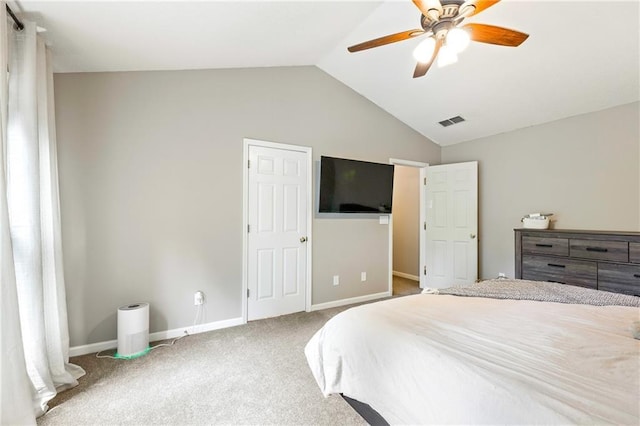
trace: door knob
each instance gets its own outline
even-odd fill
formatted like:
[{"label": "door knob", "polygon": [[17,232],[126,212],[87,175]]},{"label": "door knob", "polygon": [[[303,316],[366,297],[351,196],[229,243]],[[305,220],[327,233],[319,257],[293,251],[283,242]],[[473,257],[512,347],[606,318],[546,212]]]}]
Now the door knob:
[{"label": "door knob", "polygon": [[473,239],[477,238],[476,237],[476,234],[472,234],[474,233],[470,234],[470,238]]},{"label": "door knob", "polygon": [[307,237],[301,237],[300,240],[301,243],[303,243],[307,241]]}]

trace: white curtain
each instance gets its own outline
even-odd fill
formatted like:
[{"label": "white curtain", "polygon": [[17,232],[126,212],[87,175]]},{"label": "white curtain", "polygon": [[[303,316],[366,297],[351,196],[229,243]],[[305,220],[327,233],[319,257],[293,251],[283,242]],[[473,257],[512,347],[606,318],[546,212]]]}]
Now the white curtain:
[{"label": "white curtain", "polygon": [[30,382],[26,370],[19,318],[16,281],[12,247],[10,235],[7,198],[6,175],[6,167],[8,92],[8,32],[6,11],[4,2],[0,2],[0,139],[2,146],[0,150],[0,235],[1,239],[0,254],[1,293],[0,306],[1,322],[0,373],[2,377],[0,392],[0,424],[4,425],[19,424],[35,424],[35,415],[32,408],[32,403]]},{"label": "white curtain", "polygon": [[[35,23],[25,21],[23,31],[9,30],[9,67],[8,96],[2,98],[2,103],[8,102],[6,146],[5,150],[6,184],[2,194],[8,207],[9,243],[12,247],[13,261],[11,266],[3,251],[3,296],[6,288],[17,287],[17,304],[6,308],[18,314],[30,395],[32,417],[42,415],[48,409],[47,403],[59,391],[77,385],[77,378],[84,374],[83,369],[68,363],[69,340],[62,260],[61,233],[55,131],[55,119],[53,111],[53,76],[48,52],[42,39],[37,36]],[[15,270],[15,283],[4,282],[5,263]],[[3,297],[3,338],[5,333],[5,302]],[[3,368],[2,388],[4,404],[5,373]],[[24,374],[13,385],[23,386]],[[19,334],[9,345],[19,342]],[[6,232],[3,227],[3,245]],[[7,411],[3,407],[2,416]]]}]

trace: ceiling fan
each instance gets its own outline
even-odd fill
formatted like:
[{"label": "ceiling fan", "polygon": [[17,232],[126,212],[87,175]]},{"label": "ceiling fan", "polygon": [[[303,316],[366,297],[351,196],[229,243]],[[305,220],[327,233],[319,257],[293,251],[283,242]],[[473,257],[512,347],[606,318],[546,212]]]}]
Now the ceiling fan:
[{"label": "ceiling fan", "polygon": [[371,40],[349,47],[348,52],[356,52],[425,35],[428,37],[417,46],[413,53],[414,57],[418,62],[412,78],[424,76],[427,72],[437,56],[439,66],[443,66],[457,61],[457,54],[466,48],[470,40],[478,42],[514,47],[518,46],[528,38],[528,34],[506,28],[483,24],[471,23],[459,26],[465,19],[475,15],[499,2],[501,0],[412,0],[422,14],[420,22],[422,28],[400,32]]}]

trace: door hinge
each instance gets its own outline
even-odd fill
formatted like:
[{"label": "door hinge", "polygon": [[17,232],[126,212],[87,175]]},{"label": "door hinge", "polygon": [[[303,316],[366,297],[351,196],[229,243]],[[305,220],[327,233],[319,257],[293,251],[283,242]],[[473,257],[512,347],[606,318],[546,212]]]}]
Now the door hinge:
[{"label": "door hinge", "polygon": [[248,223],[247,228],[247,233],[250,233],[250,226]]},{"label": "door hinge", "polygon": [[426,187],[427,183],[427,179],[425,176],[424,180],[424,184]]},{"label": "door hinge", "polygon": [[247,298],[251,297],[250,296],[250,291],[251,290],[247,289]]},{"label": "door hinge", "polygon": [[427,227],[426,220],[423,225],[423,228],[426,232]]},{"label": "door hinge", "polygon": [[247,167],[250,168],[250,160],[247,160]]},{"label": "door hinge", "polygon": [[423,273],[426,277],[427,274],[427,270],[426,266],[424,266]]}]

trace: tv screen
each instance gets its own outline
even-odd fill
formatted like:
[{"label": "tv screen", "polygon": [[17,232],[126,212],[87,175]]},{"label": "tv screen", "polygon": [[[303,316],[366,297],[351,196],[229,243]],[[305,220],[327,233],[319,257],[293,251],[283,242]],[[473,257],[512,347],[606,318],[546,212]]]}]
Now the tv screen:
[{"label": "tv screen", "polygon": [[392,212],[392,204],[394,169],[393,165],[368,162],[322,156],[320,169],[319,213],[381,213],[388,214]]}]

